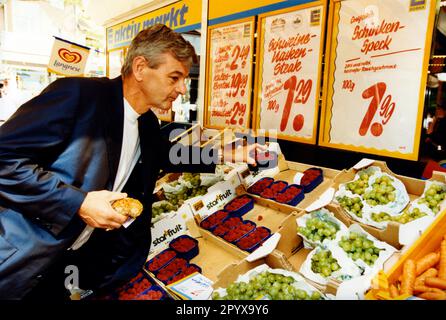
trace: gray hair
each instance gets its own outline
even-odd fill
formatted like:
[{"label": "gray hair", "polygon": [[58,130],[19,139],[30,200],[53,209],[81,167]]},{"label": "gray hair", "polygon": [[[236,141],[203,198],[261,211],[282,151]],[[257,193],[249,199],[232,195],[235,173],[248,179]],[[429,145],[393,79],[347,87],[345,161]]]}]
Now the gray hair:
[{"label": "gray hair", "polygon": [[178,60],[189,65],[190,66],[192,62],[196,63],[198,60],[194,49],[190,42],[186,40],[178,33],[163,24],[156,24],[141,31],[137,35],[132,41],[128,51],[123,65],[121,69],[121,73],[123,77],[125,77],[132,73],[132,64],[135,57],[142,56],[148,60],[150,68],[156,69],[163,62],[160,55],[166,53],[170,53]]}]

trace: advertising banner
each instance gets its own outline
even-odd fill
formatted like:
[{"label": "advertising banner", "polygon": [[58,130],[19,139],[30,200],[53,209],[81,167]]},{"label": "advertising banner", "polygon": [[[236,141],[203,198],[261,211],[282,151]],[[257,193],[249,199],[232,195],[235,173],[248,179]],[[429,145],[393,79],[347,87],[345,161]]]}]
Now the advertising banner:
[{"label": "advertising banner", "polygon": [[207,88],[206,92],[207,100],[207,124],[211,127],[221,128],[228,127],[239,129],[245,129],[250,127],[251,84],[252,80],[252,63],[254,31],[254,20],[250,18],[249,20],[235,22],[232,24],[209,28],[208,34],[209,38]]},{"label": "advertising banner", "polygon": [[419,143],[422,121],[425,89],[435,8],[435,0],[396,0],[390,1],[368,0],[346,0],[334,2],[331,11],[332,28],[329,49],[328,79],[324,92],[320,144],[337,148],[414,160],[418,158]]},{"label": "advertising banner", "polygon": [[324,40],[326,1],[318,1],[313,3],[266,14],[259,17],[260,37],[258,48],[258,78],[256,91],[256,108],[255,117],[256,129],[277,130],[278,138],[308,143],[315,143],[316,139],[321,77],[322,50]]},{"label": "advertising banner", "polygon": [[61,75],[66,76],[83,76],[90,49],[87,47],[82,46],[57,37],[55,39],[50,59],[47,67],[48,71]]}]

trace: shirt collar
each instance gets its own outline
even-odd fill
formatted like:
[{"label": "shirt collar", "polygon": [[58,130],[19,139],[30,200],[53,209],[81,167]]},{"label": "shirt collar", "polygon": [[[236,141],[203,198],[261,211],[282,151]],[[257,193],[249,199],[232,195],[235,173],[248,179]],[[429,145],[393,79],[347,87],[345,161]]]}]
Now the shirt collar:
[{"label": "shirt collar", "polygon": [[124,101],[125,117],[126,119],[132,122],[136,122],[138,119],[140,115],[140,114],[135,111],[124,97]]}]

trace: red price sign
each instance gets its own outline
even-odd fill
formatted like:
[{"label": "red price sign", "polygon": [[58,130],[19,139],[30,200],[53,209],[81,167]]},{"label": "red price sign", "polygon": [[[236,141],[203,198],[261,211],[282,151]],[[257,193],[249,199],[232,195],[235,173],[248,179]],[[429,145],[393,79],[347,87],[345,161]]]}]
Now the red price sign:
[{"label": "red price sign", "polygon": [[244,122],[244,119],[246,111],[246,104],[241,103],[237,101],[234,105],[231,112],[231,116],[230,119],[226,120],[226,124],[234,125],[238,125],[242,126]]},{"label": "red price sign", "polygon": [[[282,117],[280,125],[280,129],[282,132],[285,131],[288,124],[289,119],[291,110],[293,104],[305,104],[310,96],[312,89],[312,79],[304,80],[302,79],[298,81],[296,76],[291,76],[284,84],[284,89],[288,91],[287,98],[284,106],[283,111]],[[298,133],[303,127],[305,119],[303,114],[297,114],[293,121],[293,129]]]},{"label": "red price sign", "polygon": [[252,57],[254,41],[254,16],[231,24],[217,25],[210,27],[210,46],[208,55],[209,65],[209,79],[212,79],[207,86],[208,106],[207,124],[220,128],[228,127],[239,128],[248,128],[250,115],[252,75]]},{"label": "red price sign", "polygon": [[231,97],[236,97],[240,90],[240,96],[244,97],[245,93],[245,89],[248,83],[248,76],[247,74],[243,75],[239,72],[240,73],[233,74],[231,77],[231,89],[226,96]]},{"label": "red price sign", "polygon": [[250,50],[250,46],[248,45],[244,45],[242,49],[239,45],[236,45],[233,50],[231,56],[233,59],[230,65],[230,70],[235,70],[239,69],[238,62],[239,64],[238,60],[241,60],[241,68],[245,68],[246,62],[249,56]]},{"label": "red price sign", "polygon": [[[392,102],[392,97],[389,93],[383,100],[387,87],[384,82],[379,82],[363,91],[362,96],[365,100],[366,99],[372,98],[371,102],[359,128],[359,134],[362,136],[366,135],[369,129],[369,127],[373,136],[378,137],[382,135],[384,127],[388,123],[392,116],[396,106],[394,102]],[[372,125],[371,123],[377,112],[378,108],[380,109],[379,115],[381,118],[380,122],[374,122]]]}]

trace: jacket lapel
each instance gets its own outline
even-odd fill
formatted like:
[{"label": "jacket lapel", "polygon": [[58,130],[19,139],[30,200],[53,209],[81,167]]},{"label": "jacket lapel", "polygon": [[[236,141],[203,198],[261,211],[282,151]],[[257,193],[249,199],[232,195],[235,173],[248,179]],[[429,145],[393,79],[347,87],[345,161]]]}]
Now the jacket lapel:
[{"label": "jacket lapel", "polygon": [[115,180],[120,158],[123,136],[123,127],[124,109],[123,96],[122,81],[121,76],[112,80],[109,92],[108,91],[109,97],[108,103],[105,109],[104,119],[106,123],[105,130],[105,136],[109,166],[109,188],[111,189]]}]

